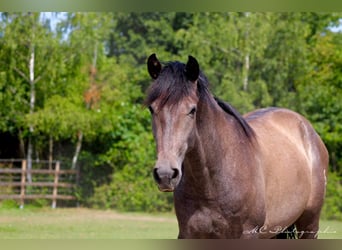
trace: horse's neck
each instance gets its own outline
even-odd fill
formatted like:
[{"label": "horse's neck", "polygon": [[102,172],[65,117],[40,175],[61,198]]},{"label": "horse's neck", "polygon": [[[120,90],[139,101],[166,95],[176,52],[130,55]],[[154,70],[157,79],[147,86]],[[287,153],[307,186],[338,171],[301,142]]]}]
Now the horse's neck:
[{"label": "horse's neck", "polygon": [[200,193],[210,199],[214,199],[216,195],[216,188],[219,183],[222,182],[222,178],[230,178],[230,176],[226,176],[226,173],[235,174],[234,169],[227,171],[228,164],[233,168],[236,163],[236,154],[243,145],[241,145],[241,139],[236,133],[237,121],[232,117],[230,117],[215,103],[210,104],[200,108],[198,114],[199,121],[197,125],[196,141],[195,145],[187,154],[184,161],[185,181],[187,186],[191,185],[192,192]]}]

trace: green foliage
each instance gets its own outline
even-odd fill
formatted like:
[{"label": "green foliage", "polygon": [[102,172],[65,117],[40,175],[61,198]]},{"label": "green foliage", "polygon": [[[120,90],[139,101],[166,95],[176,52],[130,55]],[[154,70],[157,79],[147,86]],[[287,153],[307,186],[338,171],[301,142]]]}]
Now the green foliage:
[{"label": "green foliage", "polygon": [[13,209],[17,209],[19,206],[18,202],[14,200],[4,200],[0,202],[0,210],[6,210]]},{"label": "green foliage", "polygon": [[342,82],[342,45],[341,41],[342,33],[336,34],[329,33],[324,36],[320,36],[316,38],[316,42],[312,49],[312,52],[309,58],[311,67],[298,86],[299,93],[301,101],[301,111],[312,121],[314,126],[326,144],[330,153],[330,159],[331,169],[335,172],[342,174],[342,135]]},{"label": "green foliage", "polygon": [[112,144],[107,152],[99,157],[100,165],[105,163],[111,166],[113,170],[112,180],[109,184],[103,185],[96,188],[93,197],[88,201],[90,205],[99,208],[115,208],[120,210],[135,211],[169,211],[172,207],[172,196],[163,194],[158,191],[156,186],[152,177],[152,170],[154,162],[154,142],[151,130],[146,131],[146,127],[149,122],[149,114],[147,110],[141,110],[141,106],[126,104],[124,105],[125,113],[117,117],[117,121],[114,125],[113,131],[108,139],[112,140]]},{"label": "green foliage", "polygon": [[103,209],[114,208],[123,211],[136,211],[159,212],[171,211],[173,206],[172,199],[172,194],[166,194],[158,191],[151,174],[151,171],[146,171],[146,168],[141,170],[141,166],[134,165],[132,166],[127,166],[120,171],[114,174],[111,183],[106,185],[101,186],[95,189],[95,193],[89,202],[92,207]]},{"label": "green foliage", "polygon": [[328,178],[327,185],[325,202],[322,211],[322,218],[330,220],[342,220],[342,202],[341,204],[342,196],[342,185],[341,178],[335,173],[329,173]]}]

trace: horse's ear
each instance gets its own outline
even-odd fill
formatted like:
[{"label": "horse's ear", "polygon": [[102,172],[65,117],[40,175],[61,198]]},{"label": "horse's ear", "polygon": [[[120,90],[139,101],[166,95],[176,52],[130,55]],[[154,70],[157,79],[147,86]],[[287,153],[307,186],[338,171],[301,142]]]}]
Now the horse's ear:
[{"label": "horse's ear", "polygon": [[193,82],[197,80],[199,76],[199,65],[196,59],[190,55],[189,55],[187,64],[186,65],[185,69],[185,73],[188,79],[188,80],[193,81]]},{"label": "horse's ear", "polygon": [[150,75],[153,79],[156,79],[159,75],[162,68],[161,64],[157,58],[155,53],[153,53],[153,54],[149,56],[147,63],[148,71]]}]

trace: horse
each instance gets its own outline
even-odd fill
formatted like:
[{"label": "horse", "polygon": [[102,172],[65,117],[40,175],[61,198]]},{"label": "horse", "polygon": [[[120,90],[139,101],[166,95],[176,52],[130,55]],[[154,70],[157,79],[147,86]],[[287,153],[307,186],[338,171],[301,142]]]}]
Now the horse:
[{"label": "horse", "polygon": [[190,55],[186,64],[176,61],[161,63],[154,53],[147,59],[147,68],[152,80],[144,103],[151,113],[153,134],[156,145],[157,158],[152,174],[160,191],[173,193],[174,206],[179,228],[178,238],[237,238],[246,239],[275,238],[295,228],[297,238],[318,238],[320,212],[324,201],[328,163],[328,152],[324,144],[307,119],[295,112],[287,109],[273,107],[256,110],[243,116],[229,104],[214,96],[209,90],[209,81],[200,69],[198,61]]}]

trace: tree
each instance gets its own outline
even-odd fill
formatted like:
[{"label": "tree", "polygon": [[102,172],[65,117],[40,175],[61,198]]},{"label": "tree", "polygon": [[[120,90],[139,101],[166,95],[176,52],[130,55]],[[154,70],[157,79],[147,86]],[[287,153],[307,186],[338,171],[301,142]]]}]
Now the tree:
[{"label": "tree", "polygon": [[[79,65],[75,68],[79,71],[75,71],[73,76],[76,81],[78,80],[88,82],[88,89],[82,92],[86,91],[84,95],[84,106],[89,110],[94,108],[100,97],[99,87],[96,82],[97,72],[97,66],[99,58],[103,57],[104,53],[101,51],[104,47],[104,39],[111,24],[111,14],[89,13],[74,13],[68,15],[66,21],[61,24],[60,28],[68,31],[69,41],[70,41],[69,45],[77,56],[77,63],[82,65],[84,71],[88,66],[89,72],[88,79],[84,79],[85,72],[80,69]],[[72,162],[71,168],[75,170],[82,144],[84,131],[80,128],[77,132],[77,140],[76,147]]]},{"label": "tree", "polygon": [[341,101],[342,97],[342,43],[341,44],[342,33],[336,33],[328,32],[323,35],[315,35],[316,42],[312,48],[312,52],[310,55],[310,69],[302,79],[299,85],[301,101],[301,110],[312,122],[326,144],[330,153],[330,163],[333,171],[342,174],[342,154],[340,153],[342,148],[342,105]]},{"label": "tree", "polygon": [[[13,123],[15,127],[15,132],[19,131],[19,136],[21,140],[27,137],[27,168],[31,170],[35,137],[34,134],[34,127],[32,123],[26,123],[25,116],[27,114],[32,115],[38,107],[42,106],[44,98],[46,94],[44,85],[52,84],[54,75],[52,62],[55,58],[54,53],[56,42],[54,34],[49,29],[47,23],[42,23],[40,17],[40,13],[16,13],[10,14],[6,13],[2,15],[3,41],[2,48],[3,68],[6,73],[5,79],[14,85],[3,86],[7,95],[3,98],[10,98],[18,93],[17,104],[12,110],[15,116],[8,116],[8,122]],[[28,181],[31,181],[31,175],[28,173]],[[11,91],[6,91],[6,89],[11,89]]]},{"label": "tree", "polygon": [[256,107],[265,106],[271,101],[267,91],[266,82],[262,79],[258,70],[268,43],[270,30],[272,26],[270,20],[272,14],[266,13],[197,13],[193,15],[193,20],[189,26],[176,31],[176,43],[180,48],[177,53],[184,54],[193,54],[199,61],[203,70],[204,70],[210,80],[213,92],[220,97],[230,102],[242,112],[246,112]]}]

